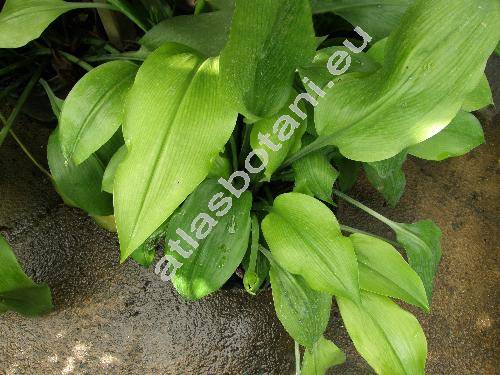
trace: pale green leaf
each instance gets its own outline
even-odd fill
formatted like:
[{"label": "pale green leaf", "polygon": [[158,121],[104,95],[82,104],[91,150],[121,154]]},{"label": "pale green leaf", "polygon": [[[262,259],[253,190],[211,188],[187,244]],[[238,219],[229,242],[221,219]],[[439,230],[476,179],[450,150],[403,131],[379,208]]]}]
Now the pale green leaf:
[{"label": "pale green leaf", "polygon": [[335,182],[339,175],[339,173],[331,164],[323,151],[317,151],[306,156],[298,160],[292,164],[295,178],[295,183],[294,192],[301,193],[316,197],[328,203],[333,204],[332,195],[332,189]]},{"label": "pale green leaf", "polygon": [[352,24],[361,27],[377,40],[385,37],[398,25],[403,15],[414,0],[379,0],[375,1],[371,0],[311,0],[312,7],[314,13],[334,12],[344,18]]},{"label": "pale green leaf", "polygon": [[449,125],[440,132],[427,140],[411,147],[407,150],[410,154],[423,159],[439,161],[452,157],[460,156],[467,153],[485,142],[484,135],[481,124],[476,117],[469,113],[461,111],[458,114]]},{"label": "pale green leaf", "polygon": [[116,132],[123,122],[124,112],[124,100],[133,82],[138,69],[135,64],[125,61],[113,61],[104,64],[87,73],[73,88],[64,102],[61,115],[59,128],[60,138],[65,157],[69,160],[73,160],[77,165],[81,163],[108,141]]},{"label": "pale green leaf", "polygon": [[390,36],[386,46],[385,62],[383,68],[369,76],[358,77],[348,76],[329,91],[316,108],[315,117],[318,134],[339,147],[342,154],[351,159],[369,162],[390,158],[409,146],[419,143],[438,133],[455,117],[467,95],[476,87],[484,70],[487,59],[496,46],[500,33],[500,4],[497,0],[458,1],[437,0],[433,1],[417,0],[404,16],[403,20]]},{"label": "pale green leaf", "polygon": [[281,195],[275,199],[273,207],[262,223],[262,231],[274,258],[279,265],[292,274],[301,275],[313,289],[347,297],[355,300],[359,298],[358,273],[357,262],[352,244],[349,239],[342,236],[337,220],[329,208],[318,200],[309,196],[297,193],[289,193]]},{"label": "pale green leaf", "polygon": [[127,156],[118,169],[115,179],[114,190],[115,213],[121,248],[121,260],[125,259],[157,229],[195,188],[205,179],[212,167],[212,163],[229,139],[235,125],[237,113],[227,109],[225,97],[219,90],[219,71],[217,58],[205,60],[190,48],[176,44],[167,43],[151,54],[138,71],[135,82],[128,96],[123,130],[128,150]]},{"label": "pale green leaf", "polygon": [[0,314],[7,311],[11,310],[26,316],[36,316],[44,314],[53,309],[51,293],[49,287],[45,284],[37,284],[27,277],[21,268],[11,248],[3,236],[0,235]]},{"label": "pale green leaf", "polygon": [[106,160],[105,162],[93,153],[85,162],[77,166],[72,161],[67,161],[62,152],[59,140],[58,130],[56,129],[49,138],[47,149],[48,164],[57,190],[67,204],[78,207],[92,215],[99,216],[105,216],[113,214],[113,204],[111,195],[101,191],[101,185],[104,173]]},{"label": "pale green leaf", "polygon": [[363,164],[366,176],[370,182],[392,207],[396,206],[404,192],[406,184],[406,178],[402,168],[407,156],[407,152],[404,151],[391,158],[385,160]]},{"label": "pale green leaf", "polygon": [[307,348],[313,348],[315,343],[321,338],[327,326],[330,316],[332,301],[332,296],[327,293],[316,291],[310,288],[302,277],[297,275],[293,275],[282,268],[269,256],[271,264],[270,277],[273,298],[276,314],[286,330],[293,339],[301,345]]},{"label": "pale green leaf", "polygon": [[382,295],[400,299],[411,304],[418,306],[428,311],[429,307],[425,289],[421,280],[417,274],[408,264],[393,246],[379,239],[363,234],[353,234],[349,237],[353,243],[357,258],[359,267],[359,281],[361,289]]},{"label": "pale green leaf", "polygon": [[166,42],[175,42],[186,45],[208,56],[217,56],[223,48],[227,41],[230,27],[232,13],[232,9],[224,10],[201,14],[196,16],[192,15],[183,15],[164,20],[146,33],[139,41],[141,45],[152,51],[159,47]]},{"label": "pale green leaf", "polygon": [[286,103],[291,93],[294,73],[298,67],[307,63],[312,59],[316,45],[309,0],[257,0],[253,1],[237,0],[232,21],[229,40],[221,54],[221,71],[224,85],[228,93],[227,98],[231,100],[236,110],[252,120],[267,118],[278,112]]},{"label": "pale green leaf", "polygon": [[346,328],[357,350],[362,356],[378,374],[405,375],[424,375],[427,350],[427,345],[425,335],[416,318],[402,309],[388,298],[367,292],[361,292],[361,303],[358,304],[346,298],[337,297],[338,306]]},{"label": "pale green leaf", "polygon": [[[221,288],[233,274],[245,255],[248,244],[250,232],[250,211],[252,204],[252,195],[247,191],[238,199],[233,199],[216,180],[206,180],[192,193],[181,207],[170,219],[166,234],[166,254],[174,257],[182,266],[177,269],[172,279],[173,284],[178,292],[185,298],[189,300],[198,300]],[[221,203],[223,198],[231,202],[230,210],[222,214],[230,206],[226,204],[217,211],[206,207],[216,195],[225,192],[225,198],[220,197],[217,201]],[[195,250],[176,233],[178,229],[182,230],[199,244]],[[176,251],[169,241],[178,241],[183,253]]]},{"label": "pale green leaf", "polygon": [[301,375],[324,375],[328,369],[334,366],[340,365],[344,363],[346,359],[345,354],[332,342],[322,337],[314,344],[313,349],[306,349],[304,356],[303,363],[301,371]]},{"label": "pale green leaf", "polygon": [[44,30],[57,18],[66,12],[74,9],[91,8],[99,7],[99,4],[71,2],[67,2],[60,0],[6,0],[5,4],[0,14],[0,48],[18,48],[39,37]]},{"label": "pale green leaf", "polygon": [[127,150],[126,146],[122,146],[113,156],[107,166],[104,173],[102,183],[102,190],[108,193],[113,194],[114,183],[116,172],[118,168],[121,163],[125,158],[127,154]]},{"label": "pale green leaf", "polygon": [[463,110],[469,112],[476,111],[493,104],[492,92],[486,75],[483,75],[476,88],[467,95],[462,107]]},{"label": "pale green leaf", "polygon": [[441,258],[442,252],[440,242],[442,233],[438,226],[428,219],[411,224],[399,223],[392,223],[391,227],[396,234],[397,241],[404,246],[410,266],[415,270],[422,280],[426,290],[428,300],[431,301],[432,294],[435,274],[436,275]]},{"label": "pale green leaf", "polygon": [[[278,121],[284,116],[288,116],[295,120],[295,116],[288,104],[275,115],[269,118],[260,120],[253,124],[250,135],[250,144],[253,150],[262,149],[267,153],[268,162],[264,172],[263,181],[269,181],[274,173],[282,164],[289,155],[297,150],[301,148],[301,139],[307,129],[307,125],[304,121],[300,125],[293,133],[288,140],[282,142],[279,138],[279,132],[275,132],[273,128]],[[292,90],[292,94],[288,103],[292,103],[298,94],[295,90]],[[300,101],[299,109],[305,112],[306,109],[304,103]]]}]

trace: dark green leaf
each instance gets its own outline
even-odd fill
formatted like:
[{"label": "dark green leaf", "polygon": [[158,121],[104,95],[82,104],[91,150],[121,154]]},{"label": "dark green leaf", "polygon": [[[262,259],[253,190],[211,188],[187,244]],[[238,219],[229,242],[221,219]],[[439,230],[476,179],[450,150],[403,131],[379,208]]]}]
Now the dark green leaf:
[{"label": "dark green leaf", "polygon": [[363,164],[366,176],[374,188],[381,193],[381,194],[391,207],[395,207],[399,201],[404,192],[406,184],[406,179],[402,168],[407,156],[407,152],[404,151],[399,154],[391,158],[385,160]]},{"label": "dark green leaf", "polygon": [[423,159],[439,161],[449,158],[463,155],[485,142],[484,135],[481,124],[476,117],[469,113],[461,111],[449,125],[440,132],[427,140],[411,147],[407,150],[410,154]]},{"label": "dark green leaf", "polygon": [[218,59],[204,59],[191,48],[168,42],[151,54],[140,68],[133,86],[128,95],[123,131],[128,150],[127,156],[118,169],[115,179],[114,188],[115,213],[121,248],[122,262],[155,231],[205,178],[212,168],[212,163],[229,139],[235,126],[237,114],[227,108],[226,97],[219,90]]},{"label": "dark green leaf", "polygon": [[159,246],[161,242],[165,239],[168,222],[161,226],[138,248],[132,253],[131,258],[139,264],[144,267],[149,267],[153,262],[156,256],[157,247]]},{"label": "dark green leaf", "polygon": [[355,184],[357,180],[362,164],[359,162],[355,161],[345,158],[340,155],[340,156],[334,158],[334,163],[339,171],[339,175],[337,180],[340,190],[345,192],[351,189]]},{"label": "dark green leaf", "polygon": [[278,196],[275,200],[273,207],[262,223],[262,231],[275,260],[279,265],[292,274],[301,275],[313,289],[347,297],[355,300],[359,299],[358,271],[357,262],[352,244],[349,239],[342,236],[338,222],[329,208],[316,199],[309,196],[297,193],[289,193]]},{"label": "dark green leaf", "polygon": [[421,280],[417,274],[405,261],[395,248],[389,244],[377,238],[362,234],[354,234],[349,237],[353,243],[357,258],[359,267],[359,277],[360,287],[367,291],[382,295],[400,299],[411,304],[418,306],[428,311],[429,307],[425,289]]},{"label": "dark green leaf", "polygon": [[[252,204],[252,195],[248,192],[244,193],[239,199],[233,199],[228,195],[216,198],[217,193],[224,195],[225,190],[214,180],[206,180],[192,193],[181,207],[171,218],[168,225],[166,236],[166,254],[174,257],[182,266],[177,269],[172,281],[178,292],[185,298],[189,300],[197,300],[221,288],[234,272],[244,257],[248,244],[250,232],[250,211]],[[199,244],[195,250],[177,233],[178,229],[183,231]],[[231,202],[213,210],[215,204],[222,203],[222,199]],[[174,251],[174,241],[181,241],[176,244],[183,250]],[[230,208],[229,212],[223,213]]]},{"label": "dark green leaf", "polygon": [[304,356],[303,363],[301,371],[301,375],[324,375],[328,369],[334,366],[340,365],[344,363],[346,359],[345,354],[332,342],[322,337],[313,345],[312,349],[306,349]]},{"label": "dark green leaf", "polygon": [[424,374],[427,351],[427,345],[425,335],[416,318],[402,309],[388,298],[367,292],[362,292],[360,305],[346,298],[338,297],[337,301],[344,324],[357,350],[362,356],[378,374],[402,374],[420,375]]},{"label": "dark green leaf", "polygon": [[228,92],[227,98],[232,100],[235,109],[250,119],[255,120],[269,117],[278,112],[286,103],[291,93],[294,73],[298,67],[306,64],[312,59],[316,45],[309,0],[258,0],[254,1],[236,0],[235,10],[232,22],[229,40],[221,55],[221,72],[224,84]]},{"label": "dark green leaf", "polygon": [[36,284],[25,275],[18,262],[11,248],[5,239],[0,234],[0,313],[11,310],[26,316],[36,316],[44,314],[53,309],[51,294],[49,287],[45,284]]}]

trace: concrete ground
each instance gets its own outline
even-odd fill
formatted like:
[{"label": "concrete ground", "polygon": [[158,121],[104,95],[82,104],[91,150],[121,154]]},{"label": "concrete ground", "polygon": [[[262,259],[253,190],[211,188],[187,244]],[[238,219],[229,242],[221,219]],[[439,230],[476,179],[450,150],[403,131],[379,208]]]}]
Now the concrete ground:
[{"label": "concrete ground", "polygon": [[[9,313],[0,317],[0,374],[291,374],[294,368],[293,345],[275,316],[269,291],[252,298],[241,290],[225,290],[196,303],[184,302],[169,284],[165,284],[150,270],[145,270],[129,262],[122,266],[118,266],[118,246],[115,236],[97,228],[82,212],[63,206],[48,180],[30,164],[10,140],[0,150],[0,232],[7,236],[27,273],[37,281],[47,282],[52,288],[56,310],[39,319],[28,319]],[[397,209],[389,209],[364,179],[352,194],[360,200],[393,219],[407,223],[428,217],[435,220],[443,231],[443,259],[437,279],[431,313],[427,315],[415,311],[423,325],[429,343],[428,374],[496,374],[499,365],[498,307],[499,191],[499,112],[491,108],[481,112],[487,143],[468,155],[439,163],[410,159],[405,168],[407,173],[407,190]],[[347,363],[335,369],[336,374],[369,374],[369,368],[354,351],[334,309],[327,335],[348,353]],[[15,125],[18,132],[40,160],[44,159],[47,130],[27,121]],[[388,236],[388,229],[353,208],[341,204],[338,215],[344,223]],[[489,63],[488,74],[494,84],[496,103],[500,103],[500,58]]]}]

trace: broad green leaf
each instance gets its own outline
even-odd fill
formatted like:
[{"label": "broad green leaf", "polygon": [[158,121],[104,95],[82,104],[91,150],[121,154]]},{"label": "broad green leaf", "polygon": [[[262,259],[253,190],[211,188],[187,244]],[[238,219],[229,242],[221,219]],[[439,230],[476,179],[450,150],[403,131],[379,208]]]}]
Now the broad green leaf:
[{"label": "broad green leaf", "polygon": [[113,194],[114,183],[116,172],[118,168],[121,163],[125,158],[127,154],[127,149],[125,145],[124,145],[114,154],[107,166],[104,173],[102,183],[102,191]]},{"label": "broad green leaf", "polygon": [[[273,131],[273,127],[278,123],[283,116],[289,116],[295,120],[295,116],[288,104],[275,115],[269,118],[260,120],[253,124],[250,135],[250,144],[253,150],[262,149],[267,153],[268,162],[264,172],[263,181],[270,181],[272,176],[278,169],[289,155],[297,151],[301,146],[301,139],[307,129],[306,121],[297,121],[300,125],[293,133],[288,140],[282,142],[279,138],[280,132]],[[293,103],[294,99],[299,94],[293,89],[290,98],[289,103]],[[299,103],[299,109],[305,112],[306,109],[304,103]]]},{"label": "broad green leaf", "polygon": [[57,97],[51,88],[45,80],[41,79],[40,78],[40,83],[46,92],[48,98],[50,103],[51,108],[56,119],[59,120],[64,102],[65,101]]},{"label": "broad green leaf", "polygon": [[368,76],[359,77],[347,76],[328,92],[315,110],[315,120],[318,134],[339,147],[342,154],[350,159],[368,162],[383,160],[396,155],[404,149],[427,139],[441,131],[455,117],[467,95],[476,87],[483,73],[487,59],[496,46],[500,33],[500,4],[497,0],[458,1],[437,0],[433,1],[417,0],[404,16],[403,20],[390,36],[387,44],[383,68]]},{"label": "broad green leaf", "polygon": [[0,235],[0,313],[11,310],[26,316],[36,316],[44,314],[53,309],[51,293],[49,287],[45,284],[37,284],[27,277],[21,268],[11,248],[3,236]]},{"label": "broad green leaf", "polygon": [[270,264],[271,262],[270,277],[274,304],[277,316],[285,329],[296,342],[307,348],[313,348],[315,343],[321,338],[327,326],[331,312],[332,296],[327,293],[316,291],[310,288],[302,277],[297,275],[293,275],[282,268],[269,256]]},{"label": "broad green leaf", "polygon": [[407,152],[404,151],[391,158],[385,160],[363,164],[366,176],[370,182],[381,194],[391,207],[395,207],[399,201],[404,192],[406,184],[406,178],[402,168],[407,158]]},{"label": "broad green leaf", "polygon": [[157,248],[160,244],[165,239],[168,221],[161,225],[148,239],[131,254],[131,258],[140,265],[147,268],[152,264],[155,259],[156,255]]},{"label": "broad green leaf", "polygon": [[276,198],[272,209],[262,222],[262,230],[266,241],[270,247],[273,257],[278,264],[290,273],[302,276],[313,289],[347,297],[357,301],[359,297],[358,274],[357,262],[352,244],[349,239],[342,236],[339,225],[336,218],[328,207],[314,198],[298,193],[289,193],[281,195]]},{"label": "broad green leaf", "polygon": [[334,164],[339,171],[339,175],[337,180],[340,190],[345,192],[351,189],[355,184],[358,178],[361,167],[361,163],[340,156],[335,158],[334,159]]},{"label": "broad green leaf", "polygon": [[166,42],[174,42],[189,46],[207,56],[218,56],[226,43],[228,38],[232,14],[232,9],[224,10],[201,14],[196,16],[192,15],[183,15],[164,20],[150,30],[138,42],[152,52]]},{"label": "broad green leaf", "polygon": [[148,30],[151,25],[148,19],[148,14],[145,8],[136,0],[106,0],[113,5],[138,26],[145,32]]},{"label": "broad green leaf", "polygon": [[108,141],[116,132],[123,122],[125,97],[133,83],[138,68],[135,64],[125,61],[113,61],[104,64],[87,73],[73,88],[66,99],[63,106],[59,126],[60,138],[65,157],[69,160],[73,160],[77,165],[81,163]]},{"label": "broad green leaf", "polygon": [[228,178],[231,173],[231,167],[232,169],[231,163],[229,159],[226,155],[220,154],[213,160],[212,167],[207,177],[212,178],[218,179],[221,177]]},{"label": "broad green leaf", "polygon": [[72,162],[67,160],[63,155],[59,139],[58,129],[56,129],[49,138],[47,149],[48,164],[57,190],[67,204],[78,207],[92,215],[101,216],[111,215],[113,211],[112,195],[101,191],[101,185],[105,168],[105,161],[100,160],[100,158],[94,154],[81,164],[77,166]]},{"label": "broad green leaf", "polygon": [[312,7],[314,13],[334,12],[349,21],[352,25],[360,26],[372,36],[376,40],[386,37],[399,23],[403,15],[414,0],[380,0],[376,1],[370,0],[311,0]]},{"label": "broad green leaf", "polygon": [[295,178],[295,183],[294,192],[301,193],[316,197],[328,203],[333,204],[332,196],[332,189],[335,182],[339,175],[339,173],[331,164],[323,151],[318,151],[308,155],[303,158],[298,160],[292,164]]},{"label": "broad green leaf", "polygon": [[[238,199],[233,200],[215,180],[206,180],[192,193],[181,207],[171,218],[168,225],[166,236],[166,254],[174,257],[182,266],[177,269],[172,281],[177,291],[185,298],[189,300],[197,300],[221,288],[234,272],[244,257],[248,244],[250,232],[250,211],[252,204],[252,195],[247,191]],[[209,202],[213,203],[215,198],[219,203],[224,199],[231,201],[231,208],[227,203],[219,211],[208,209]],[[195,250],[177,233],[178,229],[183,231],[199,244]],[[174,245],[169,241],[179,241],[180,251],[174,251]],[[213,198],[220,193],[225,193],[225,197]],[[229,207],[229,211],[222,215]]]},{"label": "broad green leaf", "polygon": [[377,238],[362,234],[353,234],[349,237],[353,243],[358,262],[359,270],[359,281],[361,289],[378,294],[400,299],[411,304],[418,306],[428,311],[429,309],[425,288],[420,278],[393,246]]},{"label": "broad green leaf", "polygon": [[127,156],[118,169],[115,179],[114,190],[115,213],[121,248],[122,262],[157,229],[205,178],[211,169],[212,163],[229,139],[235,125],[237,113],[227,109],[224,93],[219,91],[219,71],[217,58],[205,60],[190,48],[172,43],[168,43],[151,53],[138,72],[135,82],[128,96],[123,130],[128,150]]},{"label": "broad green leaf", "polygon": [[407,150],[410,154],[423,159],[439,161],[449,158],[463,155],[485,142],[484,135],[481,124],[475,116],[462,110],[447,127],[437,134],[425,141],[411,147]]},{"label": "broad green leaf", "polygon": [[339,309],[346,328],[357,350],[370,365],[377,374],[406,375],[423,375],[425,370],[425,364],[427,352],[427,345],[425,335],[416,318],[402,309],[388,298],[367,292],[361,292],[361,303],[357,304],[348,299],[341,297],[337,298]]},{"label": "broad green leaf", "polygon": [[391,227],[396,234],[397,240],[405,248],[410,266],[415,270],[422,280],[425,287],[429,302],[431,301],[434,279],[438,269],[442,253],[440,242],[442,233],[438,226],[428,219],[411,224],[399,223],[392,223]]},{"label": "broad green leaf", "polygon": [[233,102],[234,108],[248,118],[254,120],[267,118],[278,112],[286,103],[291,93],[294,73],[297,68],[309,62],[314,55],[316,44],[313,27],[309,0],[257,0],[253,1],[237,0],[232,21],[229,40],[221,54],[221,73],[228,98]]},{"label": "broad green leaf", "polygon": [[332,342],[322,337],[313,345],[312,349],[306,349],[304,356],[303,363],[301,371],[301,375],[324,375],[328,369],[334,366],[340,365],[344,363],[346,359],[345,354]]},{"label": "broad green leaf", "polygon": [[467,95],[462,107],[463,110],[469,112],[476,111],[485,107],[489,105],[493,104],[493,99],[491,89],[486,75],[483,75],[479,83],[474,90]]},{"label": "broad green leaf", "polygon": [[60,0],[6,0],[5,4],[0,14],[0,48],[18,48],[39,37],[44,30],[57,18],[66,12],[74,9],[93,8],[101,7],[99,4],[88,3],[68,2]]}]

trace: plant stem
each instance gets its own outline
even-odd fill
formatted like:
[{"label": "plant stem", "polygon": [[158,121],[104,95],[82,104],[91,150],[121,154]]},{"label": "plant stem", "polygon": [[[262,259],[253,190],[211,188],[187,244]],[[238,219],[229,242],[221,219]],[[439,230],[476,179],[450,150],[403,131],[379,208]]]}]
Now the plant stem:
[{"label": "plant stem", "polygon": [[59,53],[69,61],[79,66],[85,70],[90,71],[95,68],[81,59],[75,56],[63,51],[59,51]]},{"label": "plant stem", "polygon": [[197,0],[196,3],[195,9],[194,11],[194,15],[198,15],[202,12],[205,5],[205,0]]},{"label": "plant stem", "polygon": [[301,362],[300,353],[300,349],[299,344],[295,341],[294,340],[295,348],[295,369],[296,367],[295,373],[296,375],[300,375],[301,371],[300,366]]},{"label": "plant stem", "polygon": [[4,128],[0,132],[0,146],[2,145],[6,137],[16,120],[36,84],[41,76],[42,70],[42,66],[39,66],[36,71],[33,75],[23,91],[17,103],[5,124]]},{"label": "plant stem", "polygon": [[323,148],[331,144],[333,137],[331,136],[322,136],[324,137],[319,137],[313,142],[303,148],[288,158],[282,165],[279,169],[283,169],[290,165],[294,162],[302,158]]},{"label": "plant stem", "polygon": [[390,244],[395,247],[399,247],[402,245],[400,245],[396,242],[383,237],[355,228],[350,227],[345,225],[340,225],[340,229],[345,232],[352,233],[357,233],[366,235],[377,238],[381,240]]}]

